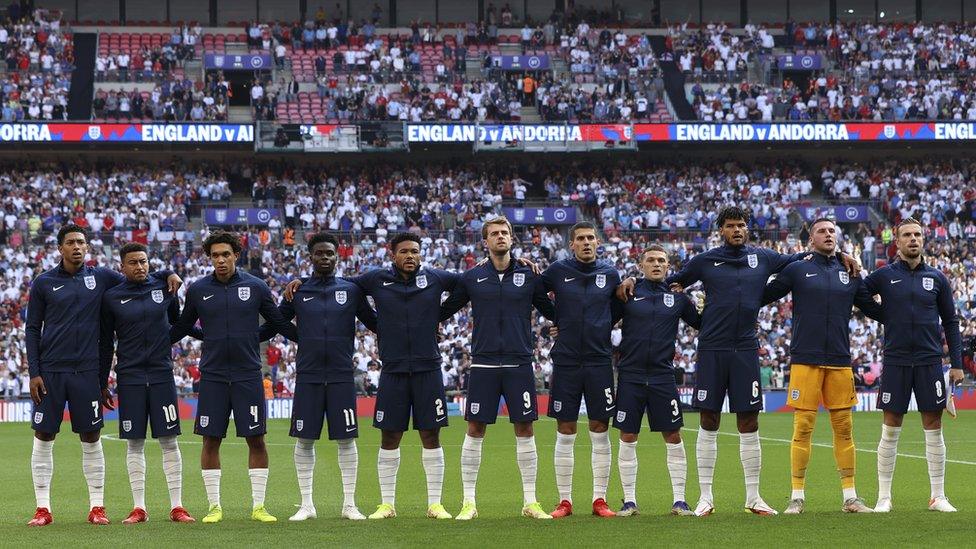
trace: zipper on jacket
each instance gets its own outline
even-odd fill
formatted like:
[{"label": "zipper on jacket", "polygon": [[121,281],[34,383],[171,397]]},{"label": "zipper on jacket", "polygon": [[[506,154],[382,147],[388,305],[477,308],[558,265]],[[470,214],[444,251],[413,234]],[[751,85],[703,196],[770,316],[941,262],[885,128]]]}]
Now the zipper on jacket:
[{"label": "zipper on jacket", "polygon": [[826,366],[827,363],[827,359],[829,347],[829,332],[830,318],[829,314],[831,295],[830,288],[831,290],[831,279],[829,271],[825,274],[827,278],[826,298],[825,301],[826,305],[825,316],[824,345],[824,353],[822,361]]}]

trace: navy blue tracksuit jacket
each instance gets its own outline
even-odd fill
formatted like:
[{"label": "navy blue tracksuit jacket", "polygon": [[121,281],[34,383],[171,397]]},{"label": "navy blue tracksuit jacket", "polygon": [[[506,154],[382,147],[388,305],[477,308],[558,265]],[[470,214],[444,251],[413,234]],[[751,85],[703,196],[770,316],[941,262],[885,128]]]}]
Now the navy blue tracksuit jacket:
[{"label": "navy blue tracksuit jacket", "polygon": [[962,345],[958,318],[953,301],[953,291],[950,282],[941,271],[922,262],[912,270],[905,261],[898,260],[873,272],[864,280],[868,293],[881,295],[882,302],[881,316],[884,327],[884,366],[929,366],[941,363],[943,355],[943,331],[947,344],[952,368],[962,368]]},{"label": "navy blue tracksuit jacket", "polygon": [[666,383],[675,381],[673,365],[674,354],[680,320],[697,329],[701,326],[701,317],[691,299],[683,293],[672,293],[665,284],[643,279],[638,281],[634,289],[634,294],[623,307],[622,339],[620,345],[620,358],[617,365],[619,382],[654,383]]},{"label": "navy blue tracksuit jacket", "polygon": [[224,382],[261,380],[261,363],[259,351],[259,316],[263,318],[277,330],[287,333],[295,327],[284,320],[274,302],[270,289],[265,282],[247,273],[237,269],[225,285],[212,274],[197,280],[187,290],[184,311],[170,332],[171,339],[175,341],[189,334],[197,320],[201,322],[203,333],[203,342],[200,369],[202,380]]},{"label": "navy blue tracksuit jacket", "polygon": [[548,319],[553,319],[555,315],[554,307],[548,296],[541,276],[534,274],[529,267],[518,265],[516,260],[512,259],[507,269],[500,273],[490,260],[463,273],[454,290],[441,307],[441,320],[448,319],[470,301],[474,320],[474,326],[471,345],[472,362],[476,364],[495,365],[524,365],[532,362],[536,338],[531,325],[533,306]]},{"label": "navy blue tracksuit jacket", "polygon": [[[106,268],[83,266],[73,276],[63,269],[63,263],[59,265],[35,278],[30,289],[25,330],[28,367],[30,377],[39,376],[41,372],[67,372],[97,370],[99,366],[100,311],[104,292],[126,280],[120,272]],[[160,271],[150,274],[151,279],[166,279],[172,271]]]},{"label": "navy blue tracksuit jacket", "polygon": [[812,261],[797,261],[787,266],[766,287],[763,297],[763,305],[777,300],[792,292],[792,337],[790,347],[791,363],[819,366],[851,366],[849,321],[851,317],[851,309],[854,304],[871,319],[880,319],[881,306],[873,300],[862,279],[850,277],[846,269],[836,256],[825,256],[814,252]]},{"label": "navy blue tracksuit jacket", "polygon": [[620,317],[622,304],[614,298],[614,293],[620,282],[619,274],[613,265],[603,260],[587,263],[580,262],[575,257],[557,261],[550,265],[542,275],[546,291],[555,293],[555,317],[559,332],[550,354],[555,366],[607,366],[611,364],[612,348],[610,338],[612,327]]},{"label": "navy blue tracksuit jacket", "polygon": [[[354,375],[353,356],[355,349],[356,321],[357,317],[371,331],[376,331],[376,314],[367,302],[363,291],[356,285],[341,278],[314,276],[304,280],[291,302],[285,300],[277,307],[286,321],[297,320],[297,330],[293,328],[284,336],[298,343],[298,352],[296,362],[296,381],[300,383],[332,383],[353,381]],[[276,332],[271,324],[264,324],[259,338],[263,341],[269,339]]]},{"label": "navy blue tracksuit jacket", "polygon": [[[116,371],[118,385],[148,384],[173,381],[170,328],[179,318],[180,310],[178,297],[168,292],[166,280],[151,277],[142,283],[127,281],[106,291],[103,296],[101,306],[101,319],[100,380],[104,389],[106,387],[114,350],[117,356]],[[190,332],[194,337],[202,338],[202,332],[195,328]],[[117,351],[112,345],[117,339]]]},{"label": "navy blue tracksuit jacket", "polygon": [[383,372],[401,374],[437,370],[441,369],[441,355],[438,348],[437,339],[442,293],[453,291],[461,275],[442,270],[422,267],[404,280],[395,266],[388,269],[378,269],[347,279],[361,288],[366,295],[372,296],[376,307],[378,343]]},{"label": "navy blue tracksuit jacket", "polygon": [[697,255],[687,262],[682,270],[666,279],[665,284],[679,283],[686,289],[701,280],[706,295],[698,346],[698,350],[721,351],[753,350],[758,348],[756,323],[767,281],[772,274],[778,273],[789,264],[802,258],[811,252],[803,252],[792,255],[784,255],[769,249],[750,246],[733,247],[725,244]]}]

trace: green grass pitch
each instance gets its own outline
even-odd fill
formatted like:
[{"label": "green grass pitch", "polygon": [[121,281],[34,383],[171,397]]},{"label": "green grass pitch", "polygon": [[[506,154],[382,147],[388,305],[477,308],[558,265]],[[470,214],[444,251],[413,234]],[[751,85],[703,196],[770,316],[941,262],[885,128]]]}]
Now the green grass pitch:
[{"label": "green grass pitch", "polygon": [[[107,465],[106,506],[113,525],[98,528],[86,523],[88,499],[80,463],[80,446],[76,436],[64,430],[56,442],[52,503],[55,523],[39,530],[26,527],[35,505],[30,474],[31,431],[26,424],[0,424],[0,445],[5,453],[0,478],[5,493],[0,503],[0,544],[11,547],[33,545],[106,547],[121,543],[143,546],[207,545],[212,546],[304,545],[379,546],[471,545],[508,547],[577,545],[702,546],[870,545],[927,545],[969,539],[976,497],[969,484],[976,469],[976,412],[963,412],[957,420],[945,419],[945,437],[948,445],[947,494],[960,513],[942,514],[927,511],[929,491],[923,439],[918,413],[908,414],[900,442],[894,489],[894,511],[888,515],[847,515],[840,513],[841,493],[830,447],[830,425],[824,413],[819,417],[807,488],[807,512],[800,516],[759,517],[742,512],[744,490],[733,417],[724,417],[715,482],[716,514],[706,518],[668,516],[671,494],[661,436],[644,431],[639,446],[638,498],[642,516],[601,520],[588,514],[591,489],[589,442],[583,431],[577,441],[574,492],[577,515],[551,522],[520,518],[521,489],[512,430],[506,421],[489,428],[478,486],[479,518],[469,523],[425,519],[426,491],[418,438],[413,431],[404,437],[397,495],[398,519],[354,522],[340,520],[341,488],[333,442],[319,441],[314,493],[319,519],[297,524],[287,522],[299,499],[292,457],[293,443],[284,420],[269,421],[270,476],[266,506],[280,521],[267,526],[249,520],[250,496],[244,441],[228,437],[222,452],[224,522],[214,525],[169,523],[167,494],[157,444],[147,444],[147,503],[151,522],[126,527],[120,523],[132,506],[125,465],[125,444],[116,439],[117,425],[111,422],[103,433]],[[790,493],[789,449],[792,415],[779,413],[760,416],[763,445],[762,495],[777,510],[784,510]],[[858,448],[857,490],[872,506],[876,500],[876,450],[881,418],[879,413],[855,413],[855,436]],[[365,514],[372,512],[379,500],[375,465],[379,436],[377,430],[365,427],[359,440],[360,464],[357,504]],[[206,500],[199,469],[200,438],[187,433],[180,438],[184,457],[184,504],[198,520],[206,513]],[[451,426],[441,432],[447,463],[443,502],[451,513],[457,513],[461,499],[459,457],[464,428],[462,418],[451,418]],[[554,422],[545,419],[536,424],[539,464],[538,497],[547,510],[557,503],[553,469]],[[693,447],[698,416],[689,413],[684,438],[689,461],[688,502],[694,507],[698,494]],[[618,509],[622,494],[614,461],[608,501]],[[183,424],[185,434],[193,429],[189,421]],[[616,459],[616,430],[611,431]]]}]

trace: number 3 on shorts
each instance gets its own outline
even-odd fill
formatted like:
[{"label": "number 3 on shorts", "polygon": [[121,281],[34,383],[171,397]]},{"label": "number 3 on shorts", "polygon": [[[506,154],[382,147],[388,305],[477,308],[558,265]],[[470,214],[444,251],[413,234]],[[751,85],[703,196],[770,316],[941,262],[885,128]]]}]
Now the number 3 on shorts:
[{"label": "number 3 on shorts", "polygon": [[759,383],[758,381],[753,381],[752,386],[752,398],[756,398],[760,396],[760,392]]}]

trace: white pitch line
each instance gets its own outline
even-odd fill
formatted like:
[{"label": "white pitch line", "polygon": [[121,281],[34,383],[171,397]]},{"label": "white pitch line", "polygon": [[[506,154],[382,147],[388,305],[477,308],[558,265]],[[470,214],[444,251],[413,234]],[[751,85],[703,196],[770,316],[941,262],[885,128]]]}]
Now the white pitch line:
[{"label": "white pitch line", "polygon": [[[775,438],[760,436],[760,440],[780,443],[791,444],[793,440]],[[946,459],[946,463],[950,463],[976,466],[976,462],[960,460]],[[927,457],[921,455],[898,453],[898,457],[912,458],[925,460]],[[827,448],[833,448],[833,444],[817,443],[813,442],[812,446]],[[856,451],[866,453],[877,454],[876,450],[856,448]],[[718,434],[722,435],[739,437],[739,433],[731,433],[718,431]],[[684,428],[681,430],[698,433],[698,429]]]}]

